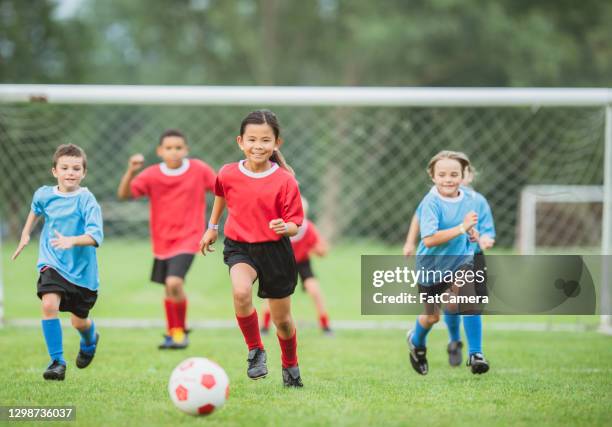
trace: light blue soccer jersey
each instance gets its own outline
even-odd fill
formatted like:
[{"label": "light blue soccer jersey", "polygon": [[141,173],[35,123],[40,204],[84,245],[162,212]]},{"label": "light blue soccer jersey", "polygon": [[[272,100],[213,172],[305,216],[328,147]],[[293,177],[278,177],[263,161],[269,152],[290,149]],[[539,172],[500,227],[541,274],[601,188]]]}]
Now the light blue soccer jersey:
[{"label": "light blue soccer jersey", "polygon": [[55,231],[65,236],[76,236],[87,234],[95,240],[98,246],[102,244],[103,238],[103,226],[101,209],[93,194],[83,187],[72,193],[61,193],[56,186],[43,186],[35,192],[31,207],[32,212],[37,216],[44,216],[44,225],[40,236],[39,255],[37,266],[38,271],[45,266],[53,268],[67,280],[76,285],[95,291],[99,288],[99,278],[96,254],[96,248],[92,246],[76,246],[69,249],[57,249],[52,246],[50,240],[56,238]]},{"label": "light blue soccer jersey", "polygon": [[[424,245],[423,238],[430,236],[439,231],[455,227],[463,222],[465,216],[468,212],[477,210],[476,197],[474,191],[461,187],[459,196],[455,198],[442,197],[434,186],[421,202],[417,209],[421,239],[417,249],[417,258],[416,262],[417,270],[438,271],[444,276],[444,272],[455,272],[460,266],[473,263],[474,248],[470,243],[467,234],[460,235],[441,245],[429,248]],[[440,281],[434,279],[434,275],[429,275],[418,282],[424,285],[430,285]]]}]

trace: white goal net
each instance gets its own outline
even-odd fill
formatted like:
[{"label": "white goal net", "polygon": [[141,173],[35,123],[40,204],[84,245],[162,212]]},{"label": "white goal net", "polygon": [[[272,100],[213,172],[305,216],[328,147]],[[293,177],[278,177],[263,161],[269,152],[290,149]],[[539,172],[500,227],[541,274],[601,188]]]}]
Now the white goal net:
[{"label": "white goal net", "polygon": [[0,85],[0,201],[0,232],[4,239],[17,238],[35,188],[49,181],[50,158],[57,144],[72,142],[85,148],[90,163],[86,185],[93,189],[105,212],[105,230],[108,238],[147,236],[147,212],[140,203],[117,204],[116,189],[130,153],[143,152],[148,163],[154,162],[158,136],[167,128],[180,128],[188,137],[192,155],[216,167],[241,158],[235,140],[241,119],[252,109],[269,108],[278,114],[285,142],[283,153],[296,172],[303,194],[309,199],[312,216],[326,236],[333,240],[369,239],[397,245],[404,239],[412,214],[431,183],[425,171],[429,159],[441,149],[465,151],[479,172],[473,186],[488,198],[495,217],[498,247],[515,248],[518,244],[521,192],[528,186],[593,186],[601,188],[604,207],[590,216],[591,228],[586,233],[582,204],[571,204],[548,212],[548,222],[564,221],[564,227],[556,227],[550,245],[607,247],[601,232],[611,234],[604,220],[610,221],[610,171],[605,168],[606,142],[606,117],[610,120],[611,91],[604,89],[420,89],[392,88],[256,88],[68,86]]}]

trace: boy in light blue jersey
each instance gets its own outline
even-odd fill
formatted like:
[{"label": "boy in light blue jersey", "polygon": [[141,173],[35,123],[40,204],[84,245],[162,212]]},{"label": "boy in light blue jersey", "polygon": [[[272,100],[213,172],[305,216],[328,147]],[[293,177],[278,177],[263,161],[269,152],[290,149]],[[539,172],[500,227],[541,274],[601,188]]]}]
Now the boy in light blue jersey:
[{"label": "boy in light blue jersey", "polygon": [[[440,279],[448,274],[473,269],[474,255],[473,242],[477,242],[480,236],[476,228],[478,221],[477,209],[478,204],[475,192],[461,185],[466,168],[470,167],[469,160],[462,153],[443,151],[432,158],[428,167],[434,186],[419,205],[404,247],[404,255],[413,255],[415,250],[411,246],[415,228],[420,229],[421,241],[416,249],[417,261],[417,270],[438,273],[422,276],[419,282],[419,293],[435,297],[447,292],[454,283]],[[426,313],[418,317],[414,330],[409,332],[408,339],[411,363],[415,371],[423,375],[427,374],[428,366],[426,355],[426,336],[433,325],[439,321],[439,305],[425,305]],[[480,351],[471,353],[468,363],[474,373],[485,373],[488,369],[488,364]],[[481,342],[481,322],[469,331],[468,335]]]},{"label": "boy in light blue jersey", "polygon": [[65,378],[66,363],[63,355],[62,332],[58,314],[59,310],[71,312],[71,323],[81,334],[80,349],[76,361],[77,368],[85,368],[92,362],[100,338],[93,321],[88,318],[90,310],[96,302],[99,283],[96,249],[103,241],[103,230],[101,210],[93,194],[79,184],[85,176],[87,164],[85,152],[74,144],[65,144],[58,147],[53,157],[52,173],[58,182],[58,186],[43,186],[35,192],[28,217],[22,232],[21,241],[12,257],[14,261],[29,241],[32,229],[40,217],[44,217],[44,225],[41,233],[37,268],[40,273],[37,293],[42,302],[42,328],[51,362],[42,376],[48,380],[61,380]]}]

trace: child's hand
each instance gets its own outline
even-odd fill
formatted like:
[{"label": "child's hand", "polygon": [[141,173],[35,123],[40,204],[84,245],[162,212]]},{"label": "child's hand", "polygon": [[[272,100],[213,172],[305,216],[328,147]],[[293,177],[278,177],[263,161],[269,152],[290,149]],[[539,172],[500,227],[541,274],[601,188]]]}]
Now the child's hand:
[{"label": "child's hand", "polygon": [[288,227],[284,220],[279,218],[278,219],[274,219],[270,221],[269,226],[269,228],[273,230],[276,234],[281,235],[285,234],[288,231]]},{"label": "child's hand", "polygon": [[142,154],[138,153],[131,156],[128,163],[128,170],[134,172],[142,168],[144,164],[144,157]]},{"label": "child's hand", "polygon": [[74,238],[70,236],[64,236],[57,231],[55,229],[54,232],[57,237],[57,238],[49,240],[51,244],[54,248],[59,249],[69,249],[73,247],[74,245]]},{"label": "child's hand", "polygon": [[210,228],[209,227],[204,234],[199,244],[199,248],[201,253],[205,256],[207,251],[210,252],[214,252],[215,250],[212,245],[216,242],[218,235],[218,231]]},{"label": "child's hand", "polygon": [[407,256],[412,256],[416,254],[416,246],[411,242],[406,242],[403,248],[403,255],[409,257]]},{"label": "child's hand", "polygon": [[482,250],[486,250],[492,248],[495,242],[495,240],[486,234],[485,236],[480,237],[479,242],[480,246]]},{"label": "child's hand", "polygon": [[478,222],[478,218],[477,214],[473,211],[471,211],[464,217],[464,221],[463,224],[466,232],[470,231],[477,223]]},{"label": "child's hand", "polygon": [[30,235],[28,234],[22,234],[20,241],[16,250],[10,259],[15,260],[28,243],[29,243],[30,239]]}]

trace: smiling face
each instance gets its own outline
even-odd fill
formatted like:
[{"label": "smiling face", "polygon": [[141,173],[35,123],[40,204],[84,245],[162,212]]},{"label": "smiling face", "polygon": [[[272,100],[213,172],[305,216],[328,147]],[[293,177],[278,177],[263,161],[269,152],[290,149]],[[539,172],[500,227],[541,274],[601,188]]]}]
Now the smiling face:
[{"label": "smiling face", "polygon": [[274,131],[270,125],[265,123],[261,124],[248,124],[245,128],[243,134],[237,137],[237,142],[240,148],[243,152],[249,165],[254,169],[260,170],[269,167],[268,162],[275,150],[279,148],[281,144],[281,140],[276,138]]},{"label": "smiling face", "polygon": [[157,154],[162,160],[168,168],[173,169],[179,168],[182,164],[184,159],[188,154],[188,147],[186,142],[181,136],[165,136],[163,139],[157,149]]},{"label": "smiling face", "polygon": [[440,195],[447,197],[457,197],[459,194],[459,186],[461,185],[463,177],[461,163],[457,160],[448,158],[444,158],[437,161],[434,166],[432,179]]},{"label": "smiling face", "polygon": [[53,176],[58,179],[58,184],[60,192],[71,192],[80,188],[80,183],[86,174],[86,171],[83,164],[83,157],[66,156],[62,156],[57,159],[56,165],[52,169]]}]

